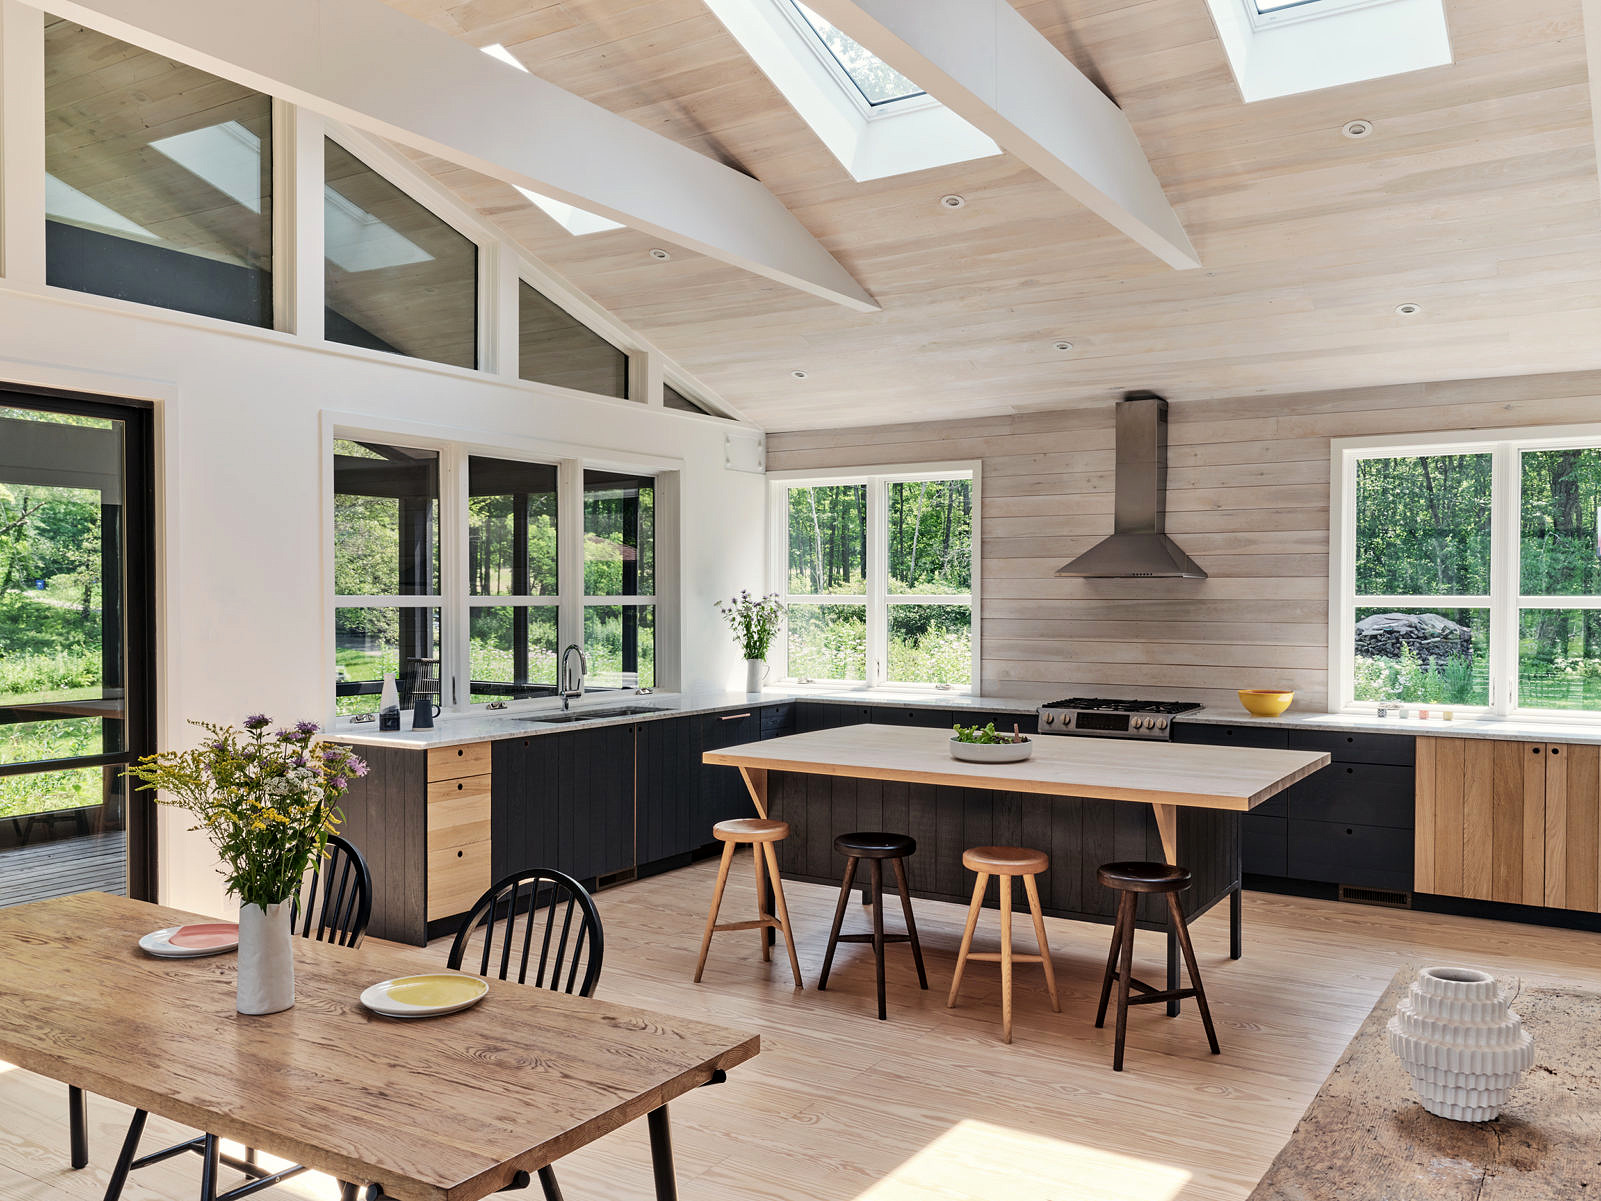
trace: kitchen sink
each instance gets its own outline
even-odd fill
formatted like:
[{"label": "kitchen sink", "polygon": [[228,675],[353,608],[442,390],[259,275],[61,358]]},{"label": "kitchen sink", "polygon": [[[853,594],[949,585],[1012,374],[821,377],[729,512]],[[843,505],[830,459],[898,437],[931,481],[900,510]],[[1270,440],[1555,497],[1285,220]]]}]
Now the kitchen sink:
[{"label": "kitchen sink", "polygon": [[567,724],[584,721],[607,719],[633,715],[659,713],[663,711],[659,708],[648,706],[624,706],[615,708],[580,710],[555,713],[548,716],[530,717],[519,719],[530,724]]}]

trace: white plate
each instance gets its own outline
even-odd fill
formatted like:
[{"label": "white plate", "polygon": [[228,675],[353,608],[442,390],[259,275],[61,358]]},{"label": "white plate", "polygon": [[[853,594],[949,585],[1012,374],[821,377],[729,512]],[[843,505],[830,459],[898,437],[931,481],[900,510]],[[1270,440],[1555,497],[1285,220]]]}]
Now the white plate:
[{"label": "white plate", "polygon": [[464,1010],[478,1003],[488,992],[488,983],[477,977],[456,973],[430,973],[392,979],[375,984],[363,991],[359,999],[366,1008],[381,1015],[398,1018],[413,1018],[444,1015]]},{"label": "white plate", "polygon": [[[191,923],[181,926],[176,926],[153,931],[141,937],[138,944],[145,952],[156,957],[171,958],[192,958],[205,957],[237,951],[237,925],[233,923]],[[184,946],[171,940],[185,931],[199,933],[214,932],[220,935],[232,931],[232,939],[205,945]]]}]

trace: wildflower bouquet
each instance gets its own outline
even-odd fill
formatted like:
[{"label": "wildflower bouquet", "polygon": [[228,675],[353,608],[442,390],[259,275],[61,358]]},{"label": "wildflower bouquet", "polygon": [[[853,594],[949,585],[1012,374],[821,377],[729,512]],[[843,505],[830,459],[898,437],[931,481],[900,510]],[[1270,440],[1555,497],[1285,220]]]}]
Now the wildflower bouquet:
[{"label": "wildflower bouquet", "polygon": [[259,714],[245,717],[242,729],[195,721],[209,736],[199,747],[183,752],[162,752],[142,758],[127,770],[142,790],[164,793],[156,799],[191,812],[220,855],[229,887],[243,905],[272,906],[296,894],[308,869],[323,858],[327,839],[340,819],[336,804],[355,778],[367,774],[366,764],[346,747],[314,744],[319,725],[306,721],[268,733],[271,719]]},{"label": "wildflower bouquet", "polygon": [[784,610],[776,592],[754,599],[748,591],[744,591],[727,603],[717,602],[717,607],[729,625],[736,641],[743,647],[745,660],[764,660],[783,620]]}]

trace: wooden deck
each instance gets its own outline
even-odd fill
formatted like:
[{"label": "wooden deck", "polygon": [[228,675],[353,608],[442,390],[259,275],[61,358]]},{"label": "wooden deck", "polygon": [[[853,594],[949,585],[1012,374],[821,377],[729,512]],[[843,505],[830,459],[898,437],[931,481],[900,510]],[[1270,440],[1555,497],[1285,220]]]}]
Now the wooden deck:
[{"label": "wooden deck", "polygon": [[126,894],[126,835],[124,831],[111,831],[84,835],[0,850],[0,907],[84,891],[101,891],[119,895]]}]

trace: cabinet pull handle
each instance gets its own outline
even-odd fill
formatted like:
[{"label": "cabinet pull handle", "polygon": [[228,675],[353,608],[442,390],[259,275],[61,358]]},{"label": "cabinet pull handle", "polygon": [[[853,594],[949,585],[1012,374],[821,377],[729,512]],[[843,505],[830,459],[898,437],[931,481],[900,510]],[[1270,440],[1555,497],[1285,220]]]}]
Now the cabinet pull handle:
[{"label": "cabinet pull handle", "polygon": [[464,857],[464,852],[458,849],[457,853],[457,857],[460,858]]},{"label": "cabinet pull handle", "polygon": [[1538,755],[1537,754],[1541,753],[1541,749],[1539,746],[1535,746],[1531,748],[1531,753]]},{"label": "cabinet pull handle", "polygon": [[464,786],[459,781],[456,786],[458,790],[462,790]]},{"label": "cabinet pull handle", "polygon": [[752,716],[751,712],[729,715],[720,716],[721,721],[728,721],[744,719]]},{"label": "cabinet pull handle", "polygon": [[1559,748],[1555,747],[1551,747],[1550,752],[1553,756],[1559,754]]}]

